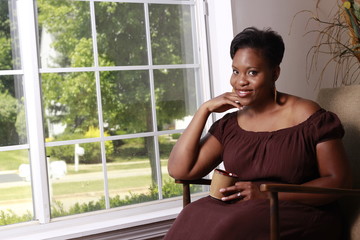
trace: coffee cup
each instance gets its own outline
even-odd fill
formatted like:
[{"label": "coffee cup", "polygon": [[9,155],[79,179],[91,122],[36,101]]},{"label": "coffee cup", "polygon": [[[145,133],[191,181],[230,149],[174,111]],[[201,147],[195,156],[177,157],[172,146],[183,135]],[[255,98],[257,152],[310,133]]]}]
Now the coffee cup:
[{"label": "coffee cup", "polygon": [[224,193],[220,192],[220,189],[235,185],[235,184],[238,180],[238,176],[236,174],[228,172],[224,170],[219,169],[215,169],[213,174],[211,183],[210,188],[210,195],[212,198],[219,199],[219,200],[223,197],[225,197],[231,194],[230,192]]}]

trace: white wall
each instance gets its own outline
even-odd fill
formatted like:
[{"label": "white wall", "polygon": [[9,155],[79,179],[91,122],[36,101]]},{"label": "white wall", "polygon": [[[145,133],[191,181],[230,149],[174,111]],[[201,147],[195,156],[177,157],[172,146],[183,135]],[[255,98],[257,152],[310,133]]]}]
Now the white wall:
[{"label": "white wall", "polygon": [[[278,32],[284,39],[286,49],[281,69],[282,69],[280,77],[276,84],[278,90],[306,98],[315,99],[317,94],[316,83],[323,67],[319,67],[318,71],[312,73],[308,82],[306,78],[306,57],[307,53],[315,41],[316,35],[313,34],[304,36],[304,33],[313,28],[319,27],[314,21],[306,28],[310,15],[304,13],[299,15],[295,18],[292,27],[291,24],[296,13],[303,10],[310,10],[316,12],[316,5],[319,1],[319,7],[317,11],[322,18],[326,19],[330,12],[332,12],[337,3],[333,0],[254,0],[248,1],[236,0],[232,0],[232,6],[234,34],[249,26],[254,26],[261,29],[269,27]],[[333,76],[331,71],[327,71],[324,78],[328,80],[320,87],[331,87]],[[329,56],[323,55],[318,61],[326,62]]]}]

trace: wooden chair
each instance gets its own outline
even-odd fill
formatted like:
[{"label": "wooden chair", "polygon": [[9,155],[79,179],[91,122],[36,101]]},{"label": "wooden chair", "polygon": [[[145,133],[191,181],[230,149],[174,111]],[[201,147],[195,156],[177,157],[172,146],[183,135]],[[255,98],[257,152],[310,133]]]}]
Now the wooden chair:
[{"label": "wooden chair", "polygon": [[[266,192],[270,192],[270,236],[270,240],[280,240],[279,223],[278,192],[306,193],[321,194],[336,194],[340,196],[339,202],[343,213],[347,221],[346,223],[349,229],[347,238],[350,240],[356,240],[360,239],[360,85],[354,86],[350,86],[320,90],[317,101],[324,108],[337,114],[343,123],[346,133],[343,140],[353,174],[354,189],[323,188],[317,187],[309,187],[287,184],[261,184],[260,190]],[[183,207],[191,202],[190,189],[190,184],[194,184],[211,185],[211,179],[187,180],[180,180],[178,179],[174,181],[183,185]]]}]

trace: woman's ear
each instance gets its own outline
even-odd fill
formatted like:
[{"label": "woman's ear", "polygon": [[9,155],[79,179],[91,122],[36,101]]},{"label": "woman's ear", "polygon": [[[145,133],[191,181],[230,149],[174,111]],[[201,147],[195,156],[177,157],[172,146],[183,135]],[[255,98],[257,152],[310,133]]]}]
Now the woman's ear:
[{"label": "woman's ear", "polygon": [[280,72],[281,71],[280,66],[278,66],[274,68],[273,76],[273,80],[274,82],[279,78]]}]

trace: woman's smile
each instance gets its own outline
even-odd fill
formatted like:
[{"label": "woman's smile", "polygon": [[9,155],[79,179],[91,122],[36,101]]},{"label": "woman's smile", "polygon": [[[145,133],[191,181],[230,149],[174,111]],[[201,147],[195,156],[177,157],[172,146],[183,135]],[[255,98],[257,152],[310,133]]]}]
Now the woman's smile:
[{"label": "woman's smile", "polygon": [[244,98],[247,97],[253,93],[253,90],[239,90],[238,89],[237,94],[240,98]]}]

